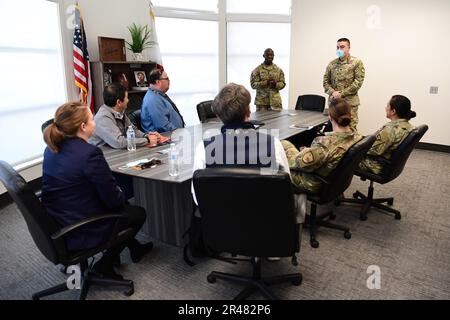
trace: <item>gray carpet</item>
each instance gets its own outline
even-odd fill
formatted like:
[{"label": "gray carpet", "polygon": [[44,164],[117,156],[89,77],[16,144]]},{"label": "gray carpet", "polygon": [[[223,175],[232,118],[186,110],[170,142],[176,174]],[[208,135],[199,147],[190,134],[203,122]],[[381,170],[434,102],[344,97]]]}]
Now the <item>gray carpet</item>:
[{"label": "gray carpet", "polygon": [[[338,207],[336,222],[350,226],[353,235],[351,240],[344,239],[342,233],[322,228],[318,233],[321,248],[313,249],[309,246],[308,231],[304,229],[299,267],[293,267],[288,258],[278,262],[268,262],[263,265],[263,274],[274,274],[300,271],[303,275],[303,284],[298,287],[287,284],[274,287],[274,291],[280,298],[293,300],[320,299],[450,299],[450,155],[420,150],[415,150],[401,176],[389,184],[375,187],[375,197],[395,196],[394,206],[402,212],[403,217],[400,221],[372,209],[366,222],[359,221],[359,207],[349,205]],[[188,267],[182,259],[182,250],[156,242],[156,248],[138,264],[132,264],[127,251],[122,254],[123,266],[118,270],[127,278],[135,281],[135,294],[128,298],[119,291],[94,287],[89,292],[88,299],[191,299],[197,300],[218,299],[231,299],[240,291],[241,287],[218,280],[214,285],[206,282],[206,275],[212,270],[227,272],[250,272],[250,265],[244,262],[234,265],[215,260],[201,259],[195,267]],[[23,219],[15,205],[11,205],[0,211],[0,299],[29,299],[32,293],[63,281],[65,276],[43,257],[34,245]],[[369,276],[366,272],[369,265],[378,265],[381,270],[381,290],[369,290],[365,284]],[[346,194],[347,198],[357,189],[366,193],[368,183],[355,178]],[[50,299],[76,299],[78,291],[71,291],[50,297]]]}]

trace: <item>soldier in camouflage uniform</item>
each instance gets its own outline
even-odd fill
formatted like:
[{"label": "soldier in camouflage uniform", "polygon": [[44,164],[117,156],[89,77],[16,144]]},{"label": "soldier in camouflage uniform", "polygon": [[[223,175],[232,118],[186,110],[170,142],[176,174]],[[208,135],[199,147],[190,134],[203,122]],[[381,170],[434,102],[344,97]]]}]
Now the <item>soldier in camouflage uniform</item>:
[{"label": "soldier in camouflage uniform", "polygon": [[[387,123],[378,131],[376,140],[369,151],[367,155],[376,156],[380,156],[386,159],[390,159],[393,152],[415,127],[410,124],[409,120],[415,117],[416,113],[411,110],[411,104],[409,99],[400,95],[394,95],[386,106],[386,115],[391,121]],[[367,157],[360,163],[359,167],[363,170],[376,174],[380,174],[383,168],[382,163],[371,157]]]},{"label": "soldier in camouflage uniform", "polygon": [[285,81],[284,72],[278,66],[273,63],[274,53],[272,49],[268,48],[264,52],[263,56],[265,60],[262,64],[252,71],[250,80],[252,89],[256,89],[256,94],[255,103],[257,111],[264,110],[282,110],[282,103],[279,91],[283,89],[286,85]]},{"label": "soldier in camouflage uniform", "polygon": [[[349,148],[362,139],[361,135],[351,130],[349,126],[351,119],[351,107],[345,100],[338,98],[332,101],[329,108],[329,115],[333,128],[333,132],[326,133],[326,135],[315,138],[310,147],[303,147],[299,150],[291,143],[285,140],[281,141],[287,156],[289,166],[292,168],[298,167],[305,171],[318,174],[323,177],[327,177],[335,168],[346,152]],[[321,182],[313,176],[306,173],[299,173],[291,170],[292,181],[295,185],[301,188],[314,192],[318,192],[321,186]]]},{"label": "soldier in camouflage uniform", "polygon": [[360,103],[358,92],[362,85],[365,77],[365,71],[364,66],[361,60],[355,57],[352,57],[349,52],[350,48],[350,41],[346,38],[342,38],[337,41],[337,52],[338,58],[330,62],[327,67],[323,79],[323,86],[326,92],[329,96],[329,102],[337,98],[343,98],[352,106],[352,121],[350,127],[355,132],[358,121],[358,110]]}]

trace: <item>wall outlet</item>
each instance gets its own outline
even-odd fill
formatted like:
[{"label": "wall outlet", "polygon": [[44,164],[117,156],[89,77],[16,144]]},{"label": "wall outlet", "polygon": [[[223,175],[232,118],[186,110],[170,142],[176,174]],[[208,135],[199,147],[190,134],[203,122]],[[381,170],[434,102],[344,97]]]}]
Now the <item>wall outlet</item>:
[{"label": "wall outlet", "polygon": [[431,86],[430,89],[430,94],[438,94],[438,87],[436,86]]}]

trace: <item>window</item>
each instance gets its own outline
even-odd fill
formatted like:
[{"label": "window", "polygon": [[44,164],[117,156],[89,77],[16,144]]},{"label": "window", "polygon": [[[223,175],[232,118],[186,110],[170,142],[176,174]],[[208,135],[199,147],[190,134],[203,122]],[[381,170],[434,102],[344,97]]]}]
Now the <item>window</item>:
[{"label": "window", "polygon": [[218,8],[218,0],[153,0],[152,2],[155,6],[173,8],[195,10],[210,11],[217,12]]},{"label": "window", "polygon": [[193,20],[157,17],[157,30],[159,43],[164,67],[171,81],[168,94],[177,105],[187,125],[199,124],[199,120],[197,115],[196,106],[201,101],[213,99],[218,90],[218,23],[214,21]]},{"label": "window", "polygon": [[52,118],[57,107],[66,101],[66,88],[64,79],[58,8],[56,3],[43,0],[0,1],[0,67],[2,74],[0,85],[2,89],[2,103],[0,109],[0,149],[2,153],[2,160],[15,164],[41,156],[45,147],[41,132],[41,124],[48,119]]},{"label": "window", "polygon": [[[289,80],[289,63],[290,41],[290,23],[258,23],[236,22],[228,22],[227,27],[227,81],[242,84],[249,90],[252,96],[252,111],[255,111],[254,100],[257,91],[251,89],[250,82],[251,71],[264,61],[263,55],[265,48],[272,48],[275,54],[274,63],[284,71],[286,84]],[[285,88],[280,91],[283,105],[283,108],[288,108],[288,83]]]},{"label": "window", "polygon": [[290,15],[291,5],[291,0],[279,0],[275,1],[271,0],[227,0],[227,13],[241,13],[264,14],[275,14]]},{"label": "window", "polygon": [[[249,89],[254,99],[256,92],[250,87],[250,75],[252,70],[263,61],[262,55],[265,48],[271,47],[275,53],[275,63],[285,71],[286,83],[289,79],[290,25],[290,14],[291,0],[281,0],[276,2],[265,0],[222,0],[227,12],[218,9],[219,0],[153,0],[157,14],[156,27],[164,66],[171,80],[171,87],[168,93],[180,109],[187,125],[199,124],[196,106],[201,101],[213,99],[224,82],[235,82],[243,85]],[[284,108],[288,108],[288,85],[281,92]],[[221,30],[219,37],[219,25]]]}]

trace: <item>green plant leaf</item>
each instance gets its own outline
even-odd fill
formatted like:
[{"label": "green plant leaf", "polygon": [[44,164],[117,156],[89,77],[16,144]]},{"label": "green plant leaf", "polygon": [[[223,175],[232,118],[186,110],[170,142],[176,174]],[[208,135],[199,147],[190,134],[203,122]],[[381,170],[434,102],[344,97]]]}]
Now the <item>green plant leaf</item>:
[{"label": "green plant leaf", "polygon": [[131,42],[126,41],[127,47],[130,50],[135,53],[139,53],[148,48],[152,47],[156,43],[150,40],[152,30],[150,29],[148,25],[142,26],[134,23],[127,27],[130,33],[131,37]]}]

